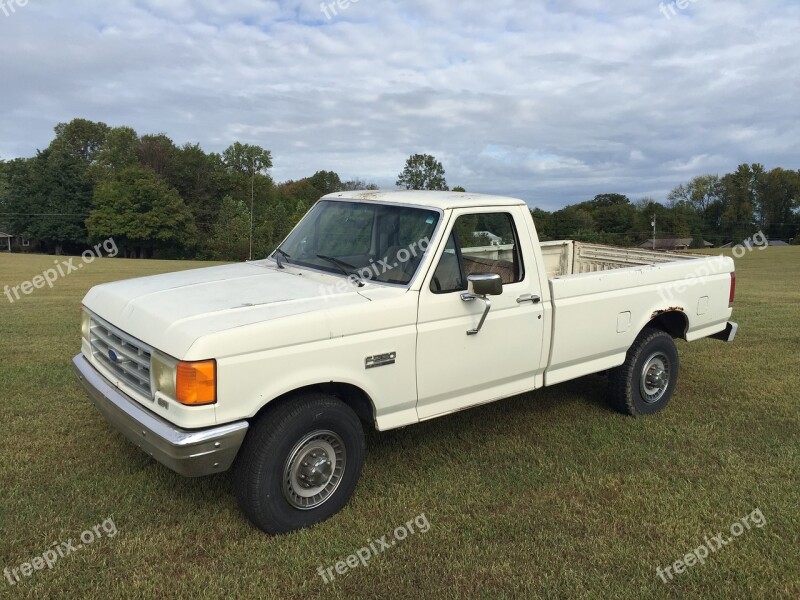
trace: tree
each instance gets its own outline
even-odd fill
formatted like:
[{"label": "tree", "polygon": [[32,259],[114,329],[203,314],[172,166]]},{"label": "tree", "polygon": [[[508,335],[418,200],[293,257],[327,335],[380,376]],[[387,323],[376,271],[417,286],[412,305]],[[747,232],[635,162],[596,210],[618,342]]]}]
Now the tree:
[{"label": "tree", "polygon": [[175,158],[174,179],[172,183],[194,215],[196,224],[210,227],[216,221],[220,208],[220,200],[234,191],[234,174],[230,173],[221,155],[217,153],[206,154],[199,145],[187,143],[176,151]]},{"label": "tree", "polygon": [[688,184],[678,186],[669,193],[668,200],[672,211],[682,213],[684,229],[691,228],[695,236],[704,234],[721,242],[722,238],[719,230],[723,207],[721,180],[718,175],[707,174],[694,177]]},{"label": "tree", "polygon": [[619,236],[632,230],[635,218],[635,209],[626,195],[613,193],[596,195],[593,200],[579,204],[577,207],[585,210],[591,214],[598,232],[613,234]]},{"label": "tree", "polygon": [[95,155],[94,173],[98,181],[116,170],[120,170],[135,166],[138,162],[139,137],[135,130],[129,127],[117,127],[109,130],[104,142]]},{"label": "tree", "polygon": [[341,183],[340,190],[341,191],[372,190],[376,190],[380,189],[379,186],[373,183],[368,183],[358,178]]},{"label": "tree", "polygon": [[596,232],[594,219],[588,210],[571,205],[552,213],[550,222],[552,229],[551,237],[558,239],[578,239],[584,241],[590,241],[585,239],[586,232]]},{"label": "tree", "polygon": [[536,207],[530,210],[535,226],[540,241],[547,241],[552,239],[552,226],[551,222],[552,218],[552,213]]},{"label": "tree", "polygon": [[250,228],[249,259],[252,260],[253,217],[255,190],[255,179],[257,174],[262,173],[272,167],[271,152],[256,145],[243,144],[236,142],[224,151],[223,156],[226,165],[231,169],[237,172],[249,175],[251,184],[250,192]]},{"label": "tree", "polygon": [[5,211],[12,213],[6,221],[12,231],[39,242],[44,250],[61,254],[65,248],[80,251],[85,245],[88,236],[83,222],[91,207],[92,195],[92,182],[87,172],[105,142],[109,129],[107,125],[82,119],[75,119],[67,123],[60,123],[54,128],[55,136],[46,150],[38,152],[34,158],[11,161],[6,168]]},{"label": "tree", "polygon": [[722,215],[722,230],[728,239],[737,242],[742,241],[754,232],[755,228],[754,219],[754,209],[756,205],[756,181],[763,173],[763,166],[757,165],[740,164],[735,173],[725,175],[721,180],[720,184],[721,196],[724,208]]},{"label": "tree", "polygon": [[315,173],[309,180],[311,184],[318,192],[320,196],[326,195],[341,190],[342,184],[338,174],[332,171],[326,171],[322,170]]},{"label": "tree", "polygon": [[7,209],[11,214],[7,220],[12,232],[40,242],[46,250],[61,254],[66,244],[80,251],[85,244],[87,236],[84,220],[90,209],[92,198],[91,182],[86,175],[87,166],[81,158],[62,150],[55,150],[48,148],[32,158],[15,160],[8,164],[8,190]]},{"label": "tree", "polygon": [[278,243],[284,239],[294,225],[291,214],[295,207],[287,201],[277,200],[267,205],[263,220],[259,220],[255,230],[254,252],[256,256],[264,257],[274,250]]},{"label": "tree", "polygon": [[56,135],[49,148],[57,152],[63,152],[88,164],[93,163],[98,153],[105,143],[110,127],[102,122],[95,122],[78,118],[66,123],[60,123],[54,128]]},{"label": "tree", "polygon": [[467,191],[466,190],[464,187],[460,186],[456,186],[452,188],[453,193],[454,192],[459,192],[463,193]]},{"label": "tree", "polygon": [[312,184],[312,178],[305,178],[296,181],[290,180],[278,185],[277,190],[277,196],[280,201],[285,203],[294,207],[298,199],[306,204],[309,205],[318,200],[322,194],[321,190]]},{"label": "tree", "polygon": [[714,203],[719,201],[720,183],[720,178],[716,175],[702,175],[694,177],[686,186],[682,184],[675,188],[669,193],[668,198],[671,207],[680,201],[684,201],[694,206],[704,217]]},{"label": "tree", "polygon": [[0,199],[5,198],[8,188],[8,164],[4,160],[0,159]]},{"label": "tree", "polygon": [[113,237],[122,250],[144,259],[158,249],[179,250],[191,245],[196,232],[190,212],[175,189],[170,187],[159,177],[149,169],[137,166],[132,166],[117,172],[96,186],[94,194],[94,205],[86,224],[92,238],[100,239]]},{"label": "tree", "polygon": [[800,172],[776,168],[766,173],[756,181],[757,191],[757,206],[756,211],[757,221],[762,231],[771,239],[789,239],[796,235],[796,220],[795,209],[800,207]]},{"label": "tree", "polygon": [[165,179],[169,184],[174,186],[176,182],[176,176],[175,169],[178,150],[173,142],[169,137],[162,133],[157,135],[144,135],[139,139],[139,143],[136,151],[139,165],[149,168],[158,175]]},{"label": "tree", "polygon": [[212,258],[219,260],[244,260],[248,257],[249,216],[247,208],[244,203],[229,196],[224,197],[220,207],[219,217],[212,229],[210,243]]},{"label": "tree", "polygon": [[690,246],[691,249],[701,249],[705,248],[705,241],[702,234],[698,232],[693,234],[692,239]]},{"label": "tree", "polygon": [[399,175],[395,185],[406,189],[417,190],[448,190],[445,178],[445,171],[441,163],[432,156],[425,154],[413,154],[407,160],[404,169]]}]

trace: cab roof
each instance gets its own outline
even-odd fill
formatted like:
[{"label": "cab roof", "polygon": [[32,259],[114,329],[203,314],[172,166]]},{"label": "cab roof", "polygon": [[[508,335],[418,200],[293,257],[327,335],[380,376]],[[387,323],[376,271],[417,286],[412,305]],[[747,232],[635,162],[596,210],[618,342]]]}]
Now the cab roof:
[{"label": "cab roof", "polygon": [[463,192],[436,191],[424,190],[394,190],[390,191],[378,190],[358,190],[337,192],[326,195],[322,199],[350,199],[392,203],[437,208],[442,210],[458,208],[469,208],[491,206],[503,206],[526,205],[523,200],[509,197]]}]

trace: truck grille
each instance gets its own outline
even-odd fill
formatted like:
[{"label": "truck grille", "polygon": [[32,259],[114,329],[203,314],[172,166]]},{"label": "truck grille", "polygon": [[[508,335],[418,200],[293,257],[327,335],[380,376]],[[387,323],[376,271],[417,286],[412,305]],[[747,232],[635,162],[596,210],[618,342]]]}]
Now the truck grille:
[{"label": "truck grille", "polygon": [[150,369],[152,348],[121,331],[95,316],[91,314],[91,332],[90,339],[92,354],[95,359],[110,371],[117,375],[120,381],[128,385],[149,399],[153,397],[151,386]]}]

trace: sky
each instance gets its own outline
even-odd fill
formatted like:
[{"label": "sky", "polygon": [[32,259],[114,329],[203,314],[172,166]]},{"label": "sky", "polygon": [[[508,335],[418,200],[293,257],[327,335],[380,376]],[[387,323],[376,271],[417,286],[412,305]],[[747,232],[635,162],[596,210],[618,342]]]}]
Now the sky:
[{"label": "sky", "polygon": [[444,164],[448,184],[472,191],[521,197],[531,206],[552,210],[608,192],[663,201],[671,189],[699,174],[731,172],[741,163],[759,162],[768,167],[800,168],[800,1],[677,0],[673,2],[618,0],[475,1],[471,0],[353,0],[274,2],[258,0],[103,0],[0,0],[0,160],[31,156],[51,142],[55,125],[78,117],[136,128],[139,134],[165,133],[178,144],[199,143],[208,152],[220,152],[235,141],[259,145],[272,151],[274,180],[300,179],[322,169],[336,171],[343,180],[357,178],[391,189],[409,154],[430,153]]}]

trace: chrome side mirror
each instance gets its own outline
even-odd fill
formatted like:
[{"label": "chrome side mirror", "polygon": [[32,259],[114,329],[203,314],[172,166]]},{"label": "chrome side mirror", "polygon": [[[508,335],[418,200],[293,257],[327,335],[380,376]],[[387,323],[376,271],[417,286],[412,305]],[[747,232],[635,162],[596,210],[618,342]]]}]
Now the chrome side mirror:
[{"label": "chrome side mirror", "polygon": [[477,274],[472,274],[468,276],[468,293],[479,296],[494,295],[502,295],[502,279],[500,275],[495,273],[479,273]]},{"label": "chrome side mirror", "polygon": [[485,303],[485,309],[478,325],[475,329],[468,330],[466,335],[475,335],[479,333],[491,308],[491,302],[487,296],[492,295],[502,295],[502,279],[500,275],[495,273],[477,273],[468,276],[468,291],[461,294],[461,299],[466,302],[482,299]]}]

